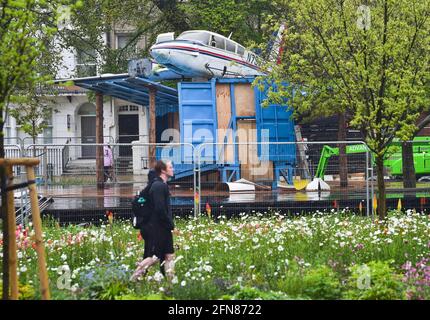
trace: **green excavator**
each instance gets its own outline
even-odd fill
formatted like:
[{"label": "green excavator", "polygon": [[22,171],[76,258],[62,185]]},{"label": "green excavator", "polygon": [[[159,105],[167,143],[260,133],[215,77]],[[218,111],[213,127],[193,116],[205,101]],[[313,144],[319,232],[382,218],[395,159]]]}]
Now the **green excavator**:
[{"label": "green excavator", "polygon": [[[413,141],[413,154],[415,170],[417,176],[421,176],[430,175],[430,137],[424,136],[426,137],[416,137]],[[323,181],[328,162],[331,157],[339,155],[339,148],[334,148],[327,145],[324,145],[318,165],[313,181],[307,185],[306,190],[311,191],[320,189],[323,190],[329,190],[328,184]],[[390,146],[388,150],[388,156],[384,161],[384,165],[386,168],[389,175],[395,177],[402,176],[403,172],[402,159],[402,149],[400,140],[395,140]],[[354,145],[346,145],[346,154],[351,154],[364,153],[368,151],[367,145],[362,144],[358,144]]]}]

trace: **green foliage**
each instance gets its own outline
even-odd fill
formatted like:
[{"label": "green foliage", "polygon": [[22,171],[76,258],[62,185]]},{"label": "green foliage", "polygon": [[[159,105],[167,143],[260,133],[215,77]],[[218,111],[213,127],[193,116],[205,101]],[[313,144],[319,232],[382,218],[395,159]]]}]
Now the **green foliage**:
[{"label": "green foliage", "polygon": [[388,261],[372,261],[365,265],[365,270],[363,266],[357,265],[351,267],[351,274],[348,280],[348,285],[349,289],[344,296],[347,299],[370,300],[392,300],[405,299],[404,285],[401,281],[402,275],[396,273]]},{"label": "green foliage", "polygon": [[[270,94],[273,98],[281,96],[290,98],[296,112],[313,117],[341,112],[346,112],[353,126],[362,130],[369,146],[378,156],[384,156],[388,145],[395,136],[404,139],[410,138],[417,118],[423,106],[429,107],[428,79],[430,55],[428,44],[430,40],[430,5],[429,1],[385,1],[374,1],[368,5],[370,20],[367,28],[362,28],[359,6],[362,3],[329,0],[317,1],[305,0],[285,1],[276,1],[280,9],[277,15],[280,19],[287,18],[287,29],[285,33],[286,54],[282,55],[282,64],[269,66],[274,69],[270,77],[279,85],[285,80],[289,81],[289,86]],[[286,12],[292,13],[285,17]]]},{"label": "green foliage", "polygon": [[316,299],[336,299],[340,298],[341,294],[341,286],[340,282],[336,273],[327,266],[319,266],[309,270],[305,275],[303,279],[304,293],[311,298]]},{"label": "green foliage", "polygon": [[124,269],[116,261],[108,264],[100,266],[88,272],[83,273],[80,275],[81,283],[81,294],[91,299],[113,300],[127,292],[127,290],[131,273]]},{"label": "green foliage", "polygon": [[116,300],[171,300],[173,299],[166,296],[163,294],[151,294],[142,296],[133,294],[129,293],[131,294],[127,294],[123,295],[117,297]]},{"label": "green foliage", "polygon": [[15,118],[22,131],[29,135],[34,139],[48,127],[49,123],[49,119],[51,119],[53,113],[58,112],[53,106],[54,102],[49,99],[36,94],[34,92],[29,94],[13,97],[14,107],[9,109],[9,114]]},{"label": "green foliage", "polygon": [[[409,266],[410,277],[404,285],[410,293],[409,298],[414,299],[419,296],[413,293],[425,285],[415,283],[426,278],[426,269],[413,270],[424,263],[422,258],[428,255],[429,236],[428,216],[408,211],[403,213],[393,212],[382,227],[367,217],[356,216],[348,212],[316,213],[312,215],[289,218],[281,214],[248,216],[243,215],[238,219],[215,218],[215,222],[209,219],[176,219],[176,225],[180,233],[175,236],[175,278],[171,283],[160,274],[158,264],[154,265],[143,280],[132,282],[130,277],[143,255],[143,243],[128,221],[124,222],[115,217],[112,225],[106,223],[106,218],[95,226],[89,224],[61,226],[52,218],[43,222],[43,226],[48,270],[53,299],[154,299],[158,297],[180,299],[396,299],[404,297],[398,274],[403,272],[402,266]],[[31,225],[25,228],[18,227],[17,245],[19,252],[19,278],[22,284],[33,286],[38,283],[37,264],[37,254],[33,248],[32,229]],[[65,276],[64,269],[70,271],[70,286],[62,289],[55,285]],[[362,287],[367,284],[363,264],[369,267],[369,290],[360,290],[356,282]],[[379,262],[393,259],[392,263]],[[41,298],[37,290],[36,299]]]},{"label": "green foliage", "polygon": [[[72,18],[70,22],[71,27],[62,29],[60,35],[62,41],[61,45],[66,48],[76,48],[81,63],[90,63],[96,65],[99,73],[122,73],[127,72],[127,64],[129,59],[140,58],[147,55],[149,47],[154,43],[156,35],[164,31],[165,24],[161,23],[162,19],[162,14],[150,0],[127,0],[119,2],[112,1],[87,0],[84,4]],[[127,39],[121,48],[117,46],[117,34],[127,34]],[[88,76],[96,74],[85,74],[76,69],[76,76]]]},{"label": "green foliage", "polygon": [[208,30],[228,36],[232,33],[232,39],[240,43],[247,45],[252,42],[261,43],[263,35],[263,23],[268,15],[276,10],[271,1],[263,0],[208,0],[204,1],[196,0],[191,0],[181,4],[181,7],[187,16],[189,24],[191,29],[201,29]]},{"label": "green foliage", "polygon": [[[430,104],[429,83],[430,57],[430,0],[379,0],[370,2],[364,7],[362,2],[329,0],[303,0],[283,1],[274,1],[279,10],[275,15],[280,21],[285,20],[287,27],[284,36],[285,53],[281,58],[281,63],[271,62],[265,67],[270,71],[268,79],[276,84],[279,89],[269,92],[269,100],[278,101],[283,98],[290,99],[290,103],[294,108],[296,116],[311,118],[343,113],[351,126],[360,130],[368,146],[375,154],[380,195],[378,211],[382,219],[385,214],[385,186],[383,178],[383,161],[390,143],[397,137],[404,141],[412,138],[416,131],[416,122],[422,110],[428,109]],[[259,82],[268,80],[260,78]],[[282,85],[287,80],[288,85]]]},{"label": "green foliage", "polygon": [[255,299],[262,300],[287,300],[291,299],[285,294],[281,292],[270,291],[262,291],[257,288],[253,287],[247,287],[249,286],[241,287],[237,286],[231,290],[235,293],[231,296],[223,296],[223,299],[226,300],[231,297],[232,300],[257,300]]},{"label": "green foliage", "polygon": [[[4,2],[0,8],[0,24],[2,27],[0,31],[0,110],[1,112],[9,101],[10,96],[18,90],[31,88],[38,82],[46,80],[47,75],[53,75],[50,68],[54,65],[52,62],[53,55],[49,54],[47,56],[48,48],[52,43],[54,34],[57,32],[58,28],[57,24],[61,6],[70,6],[72,12],[74,7],[73,1],[64,0],[46,1],[24,0]],[[3,118],[2,120],[0,124],[3,125]]]},{"label": "green foliage", "polygon": [[18,298],[21,300],[30,300],[35,298],[35,290],[31,285],[27,284],[21,284],[20,282],[19,287],[19,293]]},{"label": "green foliage", "polygon": [[[19,284],[18,282],[18,299],[21,300],[31,300],[35,299],[36,295],[36,293],[34,287],[29,284],[25,284],[20,282]],[[1,289],[3,284],[0,280],[0,287]]]}]

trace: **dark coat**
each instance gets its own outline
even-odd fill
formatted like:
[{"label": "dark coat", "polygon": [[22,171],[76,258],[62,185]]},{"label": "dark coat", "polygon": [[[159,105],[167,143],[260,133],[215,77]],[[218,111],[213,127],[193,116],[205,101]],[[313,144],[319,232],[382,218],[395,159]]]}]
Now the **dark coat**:
[{"label": "dark coat", "polygon": [[151,168],[148,173],[148,183],[149,183],[154,179],[158,176],[157,175],[156,172],[154,168]]},{"label": "dark coat", "polygon": [[168,186],[160,177],[156,177],[152,182],[152,184],[149,190],[149,197],[151,202],[152,212],[149,222],[141,226],[141,233],[145,242],[144,254],[144,258],[151,257],[154,255],[160,259],[160,262],[164,260],[166,254],[173,254],[174,252],[172,230],[174,229],[174,225],[170,202],[170,195]]},{"label": "dark coat", "polygon": [[152,222],[155,226],[159,226],[168,230],[174,230],[174,225],[173,218],[170,203],[170,194],[168,186],[160,177],[156,177],[153,181],[151,187],[149,191],[149,195],[152,202],[153,213],[152,213],[150,222]]}]

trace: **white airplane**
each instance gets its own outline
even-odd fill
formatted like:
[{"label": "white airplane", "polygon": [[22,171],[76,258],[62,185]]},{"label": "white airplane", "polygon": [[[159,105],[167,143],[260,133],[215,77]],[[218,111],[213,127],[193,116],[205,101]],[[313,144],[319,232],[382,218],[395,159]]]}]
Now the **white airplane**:
[{"label": "white airplane", "polygon": [[158,35],[156,42],[150,49],[150,54],[160,66],[152,69],[152,73],[150,79],[155,80],[189,78],[237,77],[264,75],[259,66],[259,57],[236,42],[228,38],[213,32],[201,30],[192,30],[181,33],[175,40],[173,32]]}]

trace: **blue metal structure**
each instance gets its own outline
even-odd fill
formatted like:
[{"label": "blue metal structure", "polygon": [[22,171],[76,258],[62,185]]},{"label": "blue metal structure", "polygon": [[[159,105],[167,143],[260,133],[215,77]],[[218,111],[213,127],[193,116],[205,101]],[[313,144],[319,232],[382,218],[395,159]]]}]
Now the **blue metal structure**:
[{"label": "blue metal structure", "polygon": [[[295,145],[278,145],[269,143],[290,142],[295,142],[294,124],[292,117],[292,110],[285,105],[270,105],[266,108],[261,107],[263,100],[267,98],[266,91],[262,92],[256,87],[254,88],[255,100],[255,116],[238,116],[236,112],[235,85],[240,84],[251,84],[255,78],[222,78],[204,82],[183,82],[178,84],[180,128],[182,142],[190,143],[197,147],[200,143],[215,143],[222,144],[219,151],[215,146],[203,148],[201,171],[218,170],[221,175],[221,181],[225,182],[240,179],[239,145],[234,145],[234,161],[217,164],[217,152],[222,154],[228,142],[228,136],[224,137],[223,141],[218,141],[217,129],[218,125],[216,99],[216,84],[230,84],[230,96],[231,116],[227,130],[231,129],[236,142],[237,121],[245,119],[256,121],[258,142],[267,142],[268,144],[258,145],[258,155],[261,160],[270,160],[273,164],[275,180],[271,187],[276,188],[280,176],[282,175],[288,183],[292,184],[292,176],[296,161],[296,152]],[[191,156],[190,152],[185,152],[186,155]]]},{"label": "blue metal structure", "polygon": [[[149,80],[143,77],[131,77],[127,74],[122,74],[118,75],[113,75],[93,77],[73,79],[75,85],[110,96],[118,98],[144,106],[149,105],[149,92],[150,88],[156,89],[156,116],[161,116],[167,113],[178,111],[178,94],[177,90]],[[60,80],[55,82],[62,82]]]},{"label": "blue metal structure", "polygon": [[[264,142],[261,138],[266,137],[265,141],[271,143],[296,142],[294,127],[294,122],[292,117],[293,111],[291,107],[288,107],[287,102],[283,105],[275,104],[270,104],[267,108],[262,107],[262,102],[267,99],[267,84],[266,88],[263,92],[255,88],[256,106],[256,119],[258,136],[258,142]],[[273,165],[275,177],[272,188],[276,188],[277,182],[282,174],[287,184],[292,184],[293,169],[296,164],[296,148],[295,144],[269,144],[268,148],[262,144],[258,146],[258,150],[259,156],[263,158],[268,154],[269,160],[273,162]],[[268,136],[263,134],[264,130],[268,131]]]},{"label": "blue metal structure", "polygon": [[[262,108],[262,102],[266,99],[267,90],[261,91],[256,87],[254,88],[255,102],[255,116],[238,116],[236,111],[235,86],[239,84],[251,84],[255,78],[221,78],[203,82],[178,82],[178,90],[168,87],[141,77],[131,77],[127,74],[119,75],[74,79],[74,83],[78,86],[141,105],[149,105],[149,88],[156,88],[156,116],[160,117],[170,112],[179,112],[180,142],[192,144],[196,147],[202,143],[220,143],[220,149],[213,145],[204,149],[201,155],[202,164],[201,171],[219,171],[223,182],[240,179],[240,168],[239,149],[238,145],[234,145],[234,157],[233,161],[217,163],[217,152],[223,152],[228,140],[227,134],[222,141],[218,141],[217,129],[218,129],[216,90],[216,84],[228,84],[230,88],[230,96],[231,116],[227,130],[231,130],[233,134],[233,141],[236,142],[237,120],[255,120],[257,132],[257,142],[269,142],[268,146],[263,144],[257,147],[259,159],[272,161],[275,179],[271,188],[276,188],[279,177],[283,176],[288,183],[292,184],[292,175],[296,162],[296,154],[295,145],[279,145],[269,143],[287,142],[295,142],[294,124],[291,116],[293,111],[285,105],[270,105],[266,108]],[[157,150],[157,157],[167,156],[174,159],[175,177],[177,179],[193,175],[193,149],[186,146],[178,150],[174,147],[166,151]],[[165,129],[158,127],[159,131]]]}]

